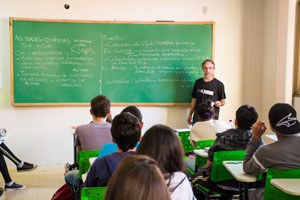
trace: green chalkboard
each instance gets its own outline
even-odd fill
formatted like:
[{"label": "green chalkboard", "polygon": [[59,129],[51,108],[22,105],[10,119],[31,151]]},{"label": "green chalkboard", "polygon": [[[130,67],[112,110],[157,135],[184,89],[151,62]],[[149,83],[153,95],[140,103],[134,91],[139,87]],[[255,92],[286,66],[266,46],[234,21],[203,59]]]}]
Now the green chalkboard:
[{"label": "green chalkboard", "polygon": [[11,42],[11,56],[12,104],[16,106],[74,104],[88,103],[91,98],[99,94],[106,95],[114,104],[152,104],[173,105],[185,103],[190,103],[193,84],[196,79],[202,76],[201,65],[202,61],[208,58],[212,58],[213,46],[213,23],[184,23],[108,22],[86,21],[66,21],[26,19],[10,18]]}]

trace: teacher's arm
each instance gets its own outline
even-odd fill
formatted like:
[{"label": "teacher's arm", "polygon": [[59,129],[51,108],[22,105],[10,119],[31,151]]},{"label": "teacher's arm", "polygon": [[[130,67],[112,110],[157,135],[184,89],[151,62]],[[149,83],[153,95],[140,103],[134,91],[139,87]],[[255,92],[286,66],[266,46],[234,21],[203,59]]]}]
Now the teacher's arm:
[{"label": "teacher's arm", "polygon": [[196,104],[196,99],[194,98],[192,98],[190,109],[187,120],[187,122],[190,126],[192,123],[192,116],[194,112]]},{"label": "teacher's arm", "polygon": [[220,107],[225,105],[225,99],[221,99],[223,100],[217,101],[215,102],[214,106],[219,107]]}]

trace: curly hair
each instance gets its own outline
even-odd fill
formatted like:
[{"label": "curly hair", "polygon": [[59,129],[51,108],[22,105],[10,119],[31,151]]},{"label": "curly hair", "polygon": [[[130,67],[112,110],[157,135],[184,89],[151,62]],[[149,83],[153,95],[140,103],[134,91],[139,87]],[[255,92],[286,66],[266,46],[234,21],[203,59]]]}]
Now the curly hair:
[{"label": "curly hair", "polygon": [[114,117],[111,128],[111,134],[118,146],[123,152],[127,152],[129,149],[133,149],[136,145],[139,140],[140,140],[141,132],[140,124],[138,118],[136,117],[132,114],[127,112],[128,113],[122,113]]}]

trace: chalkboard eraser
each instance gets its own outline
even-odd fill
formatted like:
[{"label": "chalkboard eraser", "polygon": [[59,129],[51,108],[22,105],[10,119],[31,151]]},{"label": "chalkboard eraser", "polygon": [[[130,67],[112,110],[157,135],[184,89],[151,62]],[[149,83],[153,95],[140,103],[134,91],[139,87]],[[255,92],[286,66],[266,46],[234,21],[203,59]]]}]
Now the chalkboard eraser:
[{"label": "chalkboard eraser", "polygon": [[174,22],[176,21],[170,20],[156,20],[156,22]]}]

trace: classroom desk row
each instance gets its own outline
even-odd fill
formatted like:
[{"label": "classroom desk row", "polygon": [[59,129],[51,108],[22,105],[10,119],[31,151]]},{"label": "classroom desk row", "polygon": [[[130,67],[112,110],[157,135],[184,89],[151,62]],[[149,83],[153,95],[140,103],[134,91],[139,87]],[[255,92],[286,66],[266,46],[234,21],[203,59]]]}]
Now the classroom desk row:
[{"label": "classroom desk row", "polygon": [[[239,192],[239,198],[242,199],[247,199],[248,197],[248,184],[256,181],[256,177],[255,176],[244,173],[243,168],[243,161],[224,161],[223,164],[226,169],[230,172],[235,179],[241,183],[240,185]],[[300,179],[272,179],[270,183],[284,192],[291,195],[300,196]],[[206,150],[202,149],[197,149],[193,152],[197,155],[203,157],[208,157],[208,154]],[[245,191],[245,195],[242,195],[242,191]]]}]

